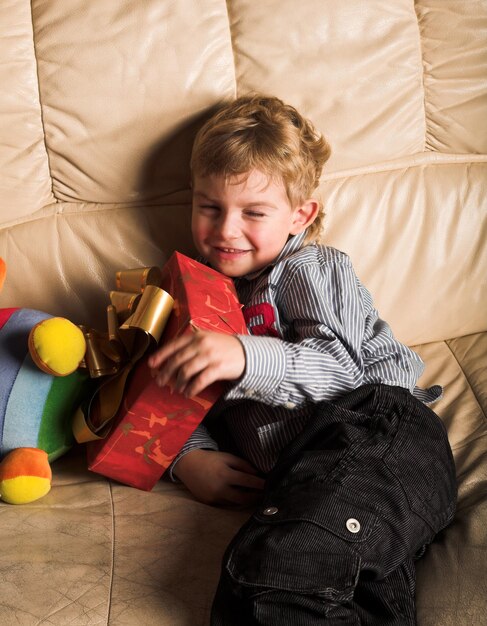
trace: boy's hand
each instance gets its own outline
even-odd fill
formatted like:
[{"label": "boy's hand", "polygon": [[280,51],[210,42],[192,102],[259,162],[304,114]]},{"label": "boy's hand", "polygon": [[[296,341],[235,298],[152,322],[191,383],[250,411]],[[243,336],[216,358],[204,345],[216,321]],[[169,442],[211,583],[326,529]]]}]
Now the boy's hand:
[{"label": "boy's hand", "polygon": [[176,464],[173,471],[174,475],[181,480],[198,501],[208,504],[220,504],[245,506],[256,503],[259,499],[265,483],[264,479],[258,476],[256,470],[246,460],[228,453],[213,450],[195,449],[185,454]]},{"label": "boy's hand", "polygon": [[163,386],[173,379],[175,390],[189,397],[195,396],[212,383],[218,380],[236,380],[242,375],[245,369],[245,354],[242,344],[235,336],[212,332],[198,331],[192,334],[183,335],[162,347],[151,356],[148,363],[159,386]]}]

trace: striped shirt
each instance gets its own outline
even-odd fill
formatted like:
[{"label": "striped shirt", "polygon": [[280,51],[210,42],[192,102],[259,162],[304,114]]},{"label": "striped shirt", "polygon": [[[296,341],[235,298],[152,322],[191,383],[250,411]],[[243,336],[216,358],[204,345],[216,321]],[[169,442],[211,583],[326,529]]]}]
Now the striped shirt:
[{"label": "striped shirt", "polygon": [[[441,396],[441,387],[435,386],[427,390],[420,390],[415,385],[425,366],[418,355],[395,339],[388,324],[379,318],[370,294],[357,277],[348,256],[333,248],[316,244],[304,245],[305,232],[289,240],[274,263],[256,273],[234,280],[247,324],[249,336],[238,336],[245,350],[246,368],[241,379],[233,384],[211,412],[212,417],[225,420],[229,431],[242,456],[265,474],[271,469],[283,447],[302,430],[316,403],[323,400],[332,400],[364,384],[380,383],[407,388],[422,401],[431,402]],[[174,461],[172,467],[187,452],[195,448],[219,449],[203,423],[195,431]]]}]

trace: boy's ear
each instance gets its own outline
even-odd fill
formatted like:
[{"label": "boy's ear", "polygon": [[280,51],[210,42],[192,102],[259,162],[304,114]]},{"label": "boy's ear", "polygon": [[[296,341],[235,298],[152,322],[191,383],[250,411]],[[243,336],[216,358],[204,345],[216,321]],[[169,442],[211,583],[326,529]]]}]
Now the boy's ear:
[{"label": "boy's ear", "polygon": [[319,202],[313,199],[309,199],[294,209],[292,220],[290,234],[295,235],[302,232],[313,223],[318,215],[320,207]]}]

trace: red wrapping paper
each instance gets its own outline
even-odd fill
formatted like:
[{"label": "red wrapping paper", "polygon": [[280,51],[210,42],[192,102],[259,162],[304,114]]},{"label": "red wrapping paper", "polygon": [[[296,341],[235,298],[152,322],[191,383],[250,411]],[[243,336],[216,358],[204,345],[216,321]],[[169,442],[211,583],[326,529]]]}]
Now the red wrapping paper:
[{"label": "red wrapping paper", "polygon": [[[172,392],[170,386],[158,387],[151,376],[147,361],[149,355],[145,355],[131,373],[120,409],[114,419],[112,429],[105,439],[87,443],[88,466],[90,470],[128,485],[147,491],[151,490],[222,392],[221,383],[212,384],[196,397],[189,399],[176,392]],[[161,344],[182,334],[194,332],[198,329],[234,334],[246,334],[247,330],[235,290],[231,279],[177,252],[172,256],[162,270],[163,275],[161,287],[175,299],[174,308],[161,340]]]}]

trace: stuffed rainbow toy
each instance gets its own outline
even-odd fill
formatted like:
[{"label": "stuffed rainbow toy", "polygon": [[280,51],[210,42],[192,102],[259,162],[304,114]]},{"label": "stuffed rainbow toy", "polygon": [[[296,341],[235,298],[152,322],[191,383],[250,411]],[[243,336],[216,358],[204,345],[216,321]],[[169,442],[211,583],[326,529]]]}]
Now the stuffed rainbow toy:
[{"label": "stuffed rainbow toy", "polygon": [[[88,377],[77,369],[86,349],[83,333],[79,328],[64,318],[57,318],[43,312],[22,308],[0,309],[0,459],[0,499],[12,504],[22,504],[35,501],[48,493],[51,483],[51,471],[49,463],[65,453],[75,443],[71,428],[72,415],[82,397]],[[6,270],[5,264],[0,258],[0,289],[4,282]]]},{"label": "stuffed rainbow toy", "polygon": [[[51,462],[66,452],[74,443],[71,427],[71,421],[75,406],[79,401],[86,375],[78,371],[70,372],[72,364],[65,368],[57,358],[53,361],[42,353],[33,359],[29,349],[29,337],[34,328],[34,337],[30,343],[37,343],[35,335],[41,328],[40,324],[58,319],[43,312],[21,308],[0,309],[0,457],[19,447],[27,447],[40,448],[47,453]],[[62,369],[63,376],[48,374],[55,368]],[[43,363],[42,372],[37,363]],[[72,342],[65,341],[70,346]]]}]

